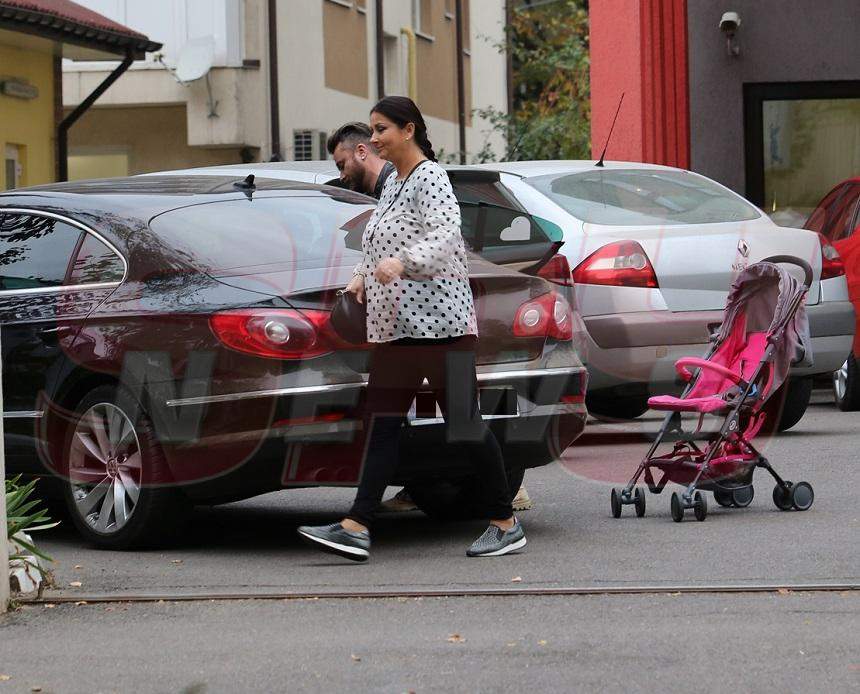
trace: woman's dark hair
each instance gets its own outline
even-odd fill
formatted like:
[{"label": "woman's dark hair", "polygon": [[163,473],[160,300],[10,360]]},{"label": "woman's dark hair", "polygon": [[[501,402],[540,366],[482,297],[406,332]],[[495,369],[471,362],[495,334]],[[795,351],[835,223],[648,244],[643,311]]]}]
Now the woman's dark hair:
[{"label": "woman's dark hair", "polygon": [[417,106],[410,98],[402,96],[386,96],[377,102],[375,106],[371,109],[371,113],[379,113],[395,123],[401,128],[405,127],[407,123],[413,123],[415,128],[415,138],[424,155],[431,161],[436,162],[437,158],[427,135],[427,128],[423,117]]}]

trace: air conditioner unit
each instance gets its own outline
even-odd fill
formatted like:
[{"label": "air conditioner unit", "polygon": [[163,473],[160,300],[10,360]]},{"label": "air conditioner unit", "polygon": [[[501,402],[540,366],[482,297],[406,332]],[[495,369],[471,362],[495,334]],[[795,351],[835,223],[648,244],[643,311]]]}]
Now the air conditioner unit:
[{"label": "air conditioner unit", "polygon": [[326,131],[310,129],[297,129],[293,131],[293,146],[294,160],[299,161],[304,161],[323,160],[327,159],[327,135]]}]

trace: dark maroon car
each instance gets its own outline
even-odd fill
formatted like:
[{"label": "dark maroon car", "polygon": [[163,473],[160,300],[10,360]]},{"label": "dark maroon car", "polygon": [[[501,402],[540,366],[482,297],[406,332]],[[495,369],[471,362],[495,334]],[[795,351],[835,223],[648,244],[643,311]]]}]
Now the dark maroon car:
[{"label": "dark maroon car", "polygon": [[[288,487],[355,485],[360,477],[365,438],[362,416],[370,345],[346,345],[332,330],[328,321],[336,290],[344,286],[360,256],[360,234],[372,208],[368,198],[336,188],[268,180],[242,181],[216,176],[170,177],[153,176],[48,186],[0,194],[0,293],[7,472],[50,479],[62,491],[76,525],[86,539],[102,547],[123,548],[158,540],[184,506],[232,501]],[[517,490],[525,469],[548,464],[576,439],[584,427],[586,374],[572,344],[573,316],[562,287],[535,276],[558,247],[537,220],[529,218],[534,236],[504,245],[505,211],[485,209],[464,212],[464,233],[480,236],[481,254],[512,266],[497,265],[472,254],[471,280],[481,332],[478,359],[481,409],[503,446],[512,489]],[[457,443],[449,441],[431,393],[419,394],[403,431],[402,459],[395,483],[407,486],[428,512],[441,516],[482,511],[467,504],[475,481]]]}]

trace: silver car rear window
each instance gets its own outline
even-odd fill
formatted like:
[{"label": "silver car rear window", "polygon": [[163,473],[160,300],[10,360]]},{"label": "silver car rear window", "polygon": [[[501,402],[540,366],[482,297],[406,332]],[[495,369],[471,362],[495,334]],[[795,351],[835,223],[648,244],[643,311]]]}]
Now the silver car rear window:
[{"label": "silver car rear window", "polygon": [[589,223],[620,226],[639,225],[674,225],[744,221],[759,218],[760,212],[746,201],[707,179],[687,172],[642,169],[608,170],[596,168],[590,171],[573,173],[562,173],[526,178],[528,183],[554,201],[576,218]]}]

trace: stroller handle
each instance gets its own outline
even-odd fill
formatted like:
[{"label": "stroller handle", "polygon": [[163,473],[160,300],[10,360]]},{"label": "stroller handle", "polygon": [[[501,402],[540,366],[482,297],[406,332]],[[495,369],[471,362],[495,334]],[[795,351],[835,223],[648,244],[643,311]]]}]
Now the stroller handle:
[{"label": "stroller handle", "polygon": [[804,282],[807,288],[811,288],[813,280],[813,271],[811,266],[804,260],[795,256],[785,255],[775,255],[764,259],[759,262],[782,263],[792,264],[801,268],[805,274],[805,278]]}]

